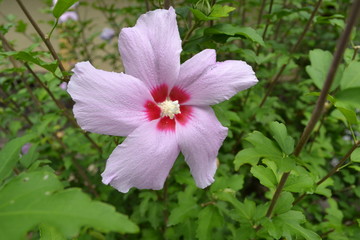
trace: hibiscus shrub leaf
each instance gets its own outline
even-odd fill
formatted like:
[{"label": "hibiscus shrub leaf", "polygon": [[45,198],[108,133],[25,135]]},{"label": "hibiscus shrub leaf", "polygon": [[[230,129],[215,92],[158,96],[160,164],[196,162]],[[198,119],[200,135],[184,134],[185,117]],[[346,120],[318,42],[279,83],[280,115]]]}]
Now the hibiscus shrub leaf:
[{"label": "hibiscus shrub leaf", "polygon": [[196,235],[199,240],[204,240],[211,239],[214,237],[213,232],[214,229],[220,227],[223,223],[223,218],[219,212],[219,210],[214,206],[210,205],[205,207],[200,211],[198,218],[198,224],[197,228]]},{"label": "hibiscus shrub leaf", "polygon": [[225,41],[230,37],[235,37],[248,39],[255,43],[257,43],[261,45],[261,46],[265,46],[265,44],[261,36],[253,28],[249,27],[240,27],[236,25],[230,24],[217,24],[212,27],[205,29],[204,34],[207,35],[218,37],[224,37],[222,38],[216,38],[219,39],[224,39],[220,41]]},{"label": "hibiscus shrub leaf", "polygon": [[11,172],[15,166],[19,159],[19,153],[22,146],[32,140],[35,136],[34,134],[30,134],[17,138],[16,138],[10,141],[1,149],[0,154],[0,182],[8,176]]},{"label": "hibiscus shrub leaf", "polygon": [[0,232],[10,240],[14,240],[23,238],[27,232],[42,223],[48,224],[55,228],[65,237],[74,237],[82,226],[89,226],[104,232],[113,231],[124,233],[134,233],[138,231],[138,227],[125,216],[115,211],[114,207],[100,202],[91,200],[88,196],[79,189],[73,188],[64,190],[62,185],[54,173],[44,170],[41,170],[27,173],[23,173],[14,178],[3,187],[0,191],[0,202],[2,203],[0,207]]},{"label": "hibiscus shrub leaf", "polygon": [[294,143],[295,143],[294,139],[290,136],[288,135],[286,127],[284,124],[277,122],[271,122],[270,125],[270,132],[272,133],[273,137],[277,142],[284,153],[288,154],[288,155],[292,153],[294,149]]},{"label": "hibiscus shrub leaf", "polygon": [[58,0],[55,5],[53,9],[53,14],[55,18],[58,18],[64,13],[74,4],[80,0]]},{"label": "hibiscus shrub leaf", "polygon": [[[333,58],[332,54],[328,51],[326,51],[319,49],[314,49],[309,52],[309,58],[311,63],[312,64],[306,67],[306,71],[309,75],[318,89],[322,89],[324,83],[327,75],[327,73],[330,68],[331,62]],[[331,87],[331,91],[335,89],[339,86],[342,74],[342,68],[344,67],[340,66],[338,70],[335,77],[334,82]]]}]

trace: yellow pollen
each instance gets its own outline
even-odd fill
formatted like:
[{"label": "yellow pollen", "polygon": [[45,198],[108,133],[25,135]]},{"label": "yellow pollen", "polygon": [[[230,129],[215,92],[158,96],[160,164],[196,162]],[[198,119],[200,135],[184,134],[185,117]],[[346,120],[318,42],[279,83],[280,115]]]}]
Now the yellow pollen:
[{"label": "yellow pollen", "polygon": [[171,101],[171,100],[167,98],[165,101],[157,105],[160,107],[161,111],[161,117],[165,117],[166,116],[170,118],[171,119],[173,119],[175,115],[181,113],[180,109],[180,105],[178,101],[179,100],[173,101]]}]

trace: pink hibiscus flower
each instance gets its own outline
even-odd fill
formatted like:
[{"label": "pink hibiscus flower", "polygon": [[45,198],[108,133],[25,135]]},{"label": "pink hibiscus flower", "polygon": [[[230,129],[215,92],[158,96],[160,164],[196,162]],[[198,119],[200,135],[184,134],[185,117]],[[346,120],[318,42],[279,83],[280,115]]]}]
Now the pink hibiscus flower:
[{"label": "pink hibiscus flower", "polygon": [[180,65],[181,41],[178,30],[175,11],[171,8],[167,10],[155,10],[140,16],[135,26],[121,30],[119,41],[119,47],[126,73],[108,72],[96,69],[88,62],[81,62],[76,65],[67,89],[75,102],[73,111],[79,124],[84,130],[96,133],[128,137],[112,153],[107,161],[105,170],[102,174],[104,184],[109,184],[121,192],[126,192],[132,187],[143,189],[161,189],[178,155],[182,152],[198,187],[205,188],[213,182],[217,166],[216,159],[219,149],[227,135],[227,129],[220,124],[210,106],[228,99],[238,92],[254,85],[258,81],[251,67],[243,61],[232,61],[216,62],[216,54],[214,49],[205,49]]}]

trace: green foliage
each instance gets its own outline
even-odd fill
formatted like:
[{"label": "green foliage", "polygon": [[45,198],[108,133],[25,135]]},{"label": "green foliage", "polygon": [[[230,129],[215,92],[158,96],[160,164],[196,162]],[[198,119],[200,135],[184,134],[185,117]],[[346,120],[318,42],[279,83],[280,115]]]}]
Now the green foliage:
[{"label": "green foliage", "polygon": [[[246,61],[253,69],[259,82],[255,87],[238,93],[230,99],[212,107],[222,125],[228,128],[228,135],[217,156],[218,164],[214,183],[206,189],[197,188],[182,154],[177,160],[161,191],[131,189],[125,195],[101,183],[101,172],[105,169],[106,160],[116,146],[122,143],[124,138],[84,132],[73,124],[72,117],[73,102],[67,92],[58,86],[64,81],[59,76],[71,76],[74,64],[81,61],[90,61],[96,68],[117,72],[125,72],[118,54],[118,35],[123,27],[132,27],[142,13],[164,7],[164,1],[127,1],[109,0],[80,1],[75,10],[76,0],[59,0],[53,8],[51,0],[36,1],[40,8],[25,1],[23,3],[44,33],[51,28],[51,42],[65,69],[60,73],[59,65],[28,21],[12,9],[8,10],[10,0],[0,1],[0,7],[3,18],[0,27],[0,136],[0,239],[76,239],[83,240],[94,239],[107,240],[128,239],[224,239],[253,240],[292,239],[357,240],[360,235],[359,199],[360,195],[360,147],[356,148],[347,159],[342,159],[360,138],[359,116],[360,104],[360,36],[358,27],[354,29],[337,72],[322,114],[301,153],[295,157],[294,151],[315,107],[335,54],[336,44],[346,24],[351,1],[324,0],[311,21],[316,2],[306,1],[274,1],[196,0],[174,1],[182,47],[181,63],[205,49],[216,49],[216,61],[235,60]],[[79,13],[79,20],[57,24],[59,17],[67,11]],[[116,33],[114,38],[104,41],[99,37],[104,27],[111,27]],[[274,195],[285,173],[289,174],[279,197]],[[20,150],[25,143],[32,143],[27,152]],[[24,66],[24,62],[29,64],[37,79]],[[273,210],[269,211],[272,199],[278,199]],[[66,107],[60,109],[53,98]],[[345,162],[339,167],[340,160]]]},{"label": "green foliage", "polygon": [[[62,184],[52,172],[41,170],[32,172],[24,173],[14,178],[0,190],[0,201],[2,204],[0,207],[0,219],[2,223],[0,226],[1,231],[9,240],[22,238],[27,232],[39,224],[44,223],[48,224],[60,232],[66,237],[72,237],[78,234],[80,227],[85,225],[93,227],[101,231],[115,231],[125,233],[133,233],[139,230],[137,226],[128,220],[126,216],[120,214],[115,212],[113,207],[102,203],[93,201],[79,189],[69,189],[63,190]],[[46,234],[51,234],[48,228]],[[18,219],[22,219],[21,223]]]},{"label": "green foliage", "polygon": [[77,0],[58,0],[54,7],[52,12],[55,18],[58,18],[64,13],[74,4],[79,1]]},{"label": "green foliage", "polygon": [[0,182],[6,178],[12,171],[19,159],[19,154],[21,147],[35,137],[35,135],[34,134],[30,134],[19,138],[14,139],[10,141],[1,149],[0,154],[0,163],[1,161],[0,170]]}]

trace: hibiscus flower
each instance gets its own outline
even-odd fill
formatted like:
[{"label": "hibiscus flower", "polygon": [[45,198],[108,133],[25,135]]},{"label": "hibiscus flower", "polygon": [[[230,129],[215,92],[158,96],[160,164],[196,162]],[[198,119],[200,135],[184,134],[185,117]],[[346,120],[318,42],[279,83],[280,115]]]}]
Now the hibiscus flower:
[{"label": "hibiscus flower", "polygon": [[127,136],[123,143],[116,147],[108,159],[105,170],[102,174],[102,181],[125,193],[132,187],[157,190],[161,189],[178,155],[182,152],[198,187],[205,188],[213,182],[217,166],[216,159],[218,151],[227,135],[227,129],[220,124],[210,106],[228,99],[238,92],[254,85],[258,81],[252,68],[243,61],[232,61],[216,62],[215,50],[207,49],[195,55],[184,63],[180,64],[181,43],[174,8],[167,10],[160,9],[141,15],[134,27],[122,29],[119,39],[119,48],[126,73],[109,72],[95,69],[89,62],[80,62],[75,66],[73,75],[68,85],[68,91],[75,102],[73,111],[78,123],[85,131],[116,136]]}]

